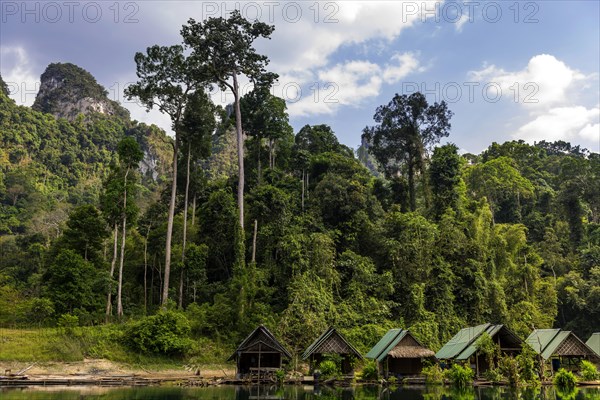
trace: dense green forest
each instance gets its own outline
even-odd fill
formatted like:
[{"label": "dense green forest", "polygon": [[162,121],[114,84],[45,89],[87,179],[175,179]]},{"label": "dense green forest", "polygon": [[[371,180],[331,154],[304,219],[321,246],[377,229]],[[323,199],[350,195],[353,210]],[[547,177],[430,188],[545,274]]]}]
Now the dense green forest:
[{"label": "dense green forest", "polygon": [[[293,351],[301,351],[330,324],[339,328],[362,349],[369,348],[388,327],[406,327],[435,350],[463,327],[484,322],[504,323],[524,338],[535,328],[559,327],[573,330],[585,340],[600,322],[600,155],[563,142],[528,144],[522,141],[494,143],[480,154],[461,154],[451,140],[451,112],[445,103],[428,104],[423,95],[400,96],[374,111],[374,121],[363,132],[363,145],[356,152],[339,142],[329,125],[307,125],[294,134],[282,101],[260,87],[240,98],[239,107],[216,108],[201,88],[186,92],[175,105],[173,92],[148,93],[154,86],[141,83],[128,93],[145,103],[157,97],[177,106],[159,108],[172,116],[176,139],[170,138],[160,129],[130,120],[127,112],[106,99],[106,93],[90,74],[71,64],[52,64],[42,77],[42,88],[33,110],[13,103],[2,81],[0,101],[0,327],[53,326],[66,315],[75,316],[82,325],[135,321],[165,308],[182,310],[195,336],[234,344],[260,323],[268,325]],[[153,74],[150,60],[165,59],[165,69],[182,60],[181,47],[175,46],[137,54],[138,76]],[[192,21],[184,38],[192,49],[201,47],[202,25]],[[269,84],[275,79],[255,64],[257,75]],[[240,136],[243,144],[243,169],[238,164]],[[172,222],[169,218],[172,188],[175,192]],[[227,71],[221,71],[216,83],[226,82]],[[178,174],[172,186],[174,153]],[[167,246],[170,278],[165,277]],[[53,77],[63,85],[45,85]],[[240,214],[240,186],[244,190]],[[251,55],[244,63],[258,62]],[[190,58],[212,56],[193,53]]]}]

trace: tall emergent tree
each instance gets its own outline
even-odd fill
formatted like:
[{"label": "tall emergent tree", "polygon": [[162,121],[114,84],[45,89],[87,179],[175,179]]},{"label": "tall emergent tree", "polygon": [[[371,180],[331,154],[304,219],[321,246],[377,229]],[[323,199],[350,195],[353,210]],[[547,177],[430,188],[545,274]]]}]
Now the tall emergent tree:
[{"label": "tall emergent tree", "polygon": [[[190,169],[192,157],[201,158],[209,157],[212,135],[216,128],[216,119],[215,115],[217,111],[209,96],[202,90],[198,90],[191,95],[188,106],[185,111],[182,123],[182,137],[183,145],[187,148],[186,163],[186,174],[184,204],[183,225],[182,258],[181,257],[182,270],[180,275],[178,305],[181,309],[183,305],[183,292],[184,274],[186,263],[187,223],[189,199],[190,177]],[[195,209],[191,212],[195,213]]]},{"label": "tall emergent tree", "polygon": [[179,45],[169,46],[161,46],[155,45],[147,49],[147,54],[136,53],[135,58],[137,69],[138,82],[126,88],[125,93],[129,99],[138,98],[148,111],[156,106],[161,112],[171,116],[172,128],[175,133],[173,160],[173,176],[167,226],[165,252],[165,261],[162,300],[162,305],[166,304],[168,297],[171,260],[171,246],[177,187],[177,164],[183,115],[190,99],[190,94],[206,85],[202,71],[192,58],[185,55],[183,47]]},{"label": "tall emergent tree", "polygon": [[[118,152],[122,170],[123,170],[123,197],[122,220],[122,238],[118,280],[117,303],[117,314],[119,318],[123,316],[122,297],[122,284],[126,236],[127,220],[128,214],[137,215],[137,209],[134,204],[130,201],[128,206],[128,178],[131,171],[137,168],[140,162],[143,158],[143,153],[135,139],[131,137],[125,137],[118,145]],[[129,196],[134,195],[130,189]]]},{"label": "tall emergent tree", "polygon": [[184,25],[181,32],[185,43],[192,51],[190,57],[196,65],[205,67],[208,74],[213,82],[217,83],[222,90],[230,89],[234,96],[234,104],[236,120],[236,126],[239,176],[237,198],[238,202],[239,222],[243,232],[244,223],[244,143],[240,105],[240,91],[238,77],[243,75],[256,85],[269,86],[277,78],[276,74],[266,72],[265,68],[269,61],[266,56],[258,54],[251,44],[259,37],[269,38],[274,29],[271,25],[256,21],[252,23],[243,18],[239,10],[234,10],[228,19],[220,18],[210,18],[203,22],[198,22],[193,19],[188,20],[188,25]]},{"label": "tall emergent tree", "polygon": [[407,176],[410,202],[410,207],[413,212],[416,208],[415,175],[424,171],[427,148],[438,142],[441,137],[448,137],[451,126],[450,121],[453,114],[448,108],[444,101],[429,105],[423,93],[417,92],[410,95],[396,95],[388,105],[383,105],[377,108],[374,118],[377,125],[364,128],[363,137],[370,144],[369,150],[381,165],[387,178],[392,178],[403,173]]}]

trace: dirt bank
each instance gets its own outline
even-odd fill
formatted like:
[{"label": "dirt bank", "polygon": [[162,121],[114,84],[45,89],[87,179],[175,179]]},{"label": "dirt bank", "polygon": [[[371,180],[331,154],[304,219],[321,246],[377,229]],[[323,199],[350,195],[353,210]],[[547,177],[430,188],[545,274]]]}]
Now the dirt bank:
[{"label": "dirt bank", "polygon": [[195,368],[181,366],[181,368],[162,368],[151,365],[146,366],[122,364],[102,359],[87,359],[77,362],[44,362],[40,363],[0,361],[0,376],[15,374],[26,369],[21,375],[25,375],[32,379],[74,378],[90,378],[113,377],[134,376],[152,379],[187,379],[198,376],[209,379],[230,378],[235,375],[235,371],[230,365],[217,366],[213,365],[199,366],[199,376]]}]

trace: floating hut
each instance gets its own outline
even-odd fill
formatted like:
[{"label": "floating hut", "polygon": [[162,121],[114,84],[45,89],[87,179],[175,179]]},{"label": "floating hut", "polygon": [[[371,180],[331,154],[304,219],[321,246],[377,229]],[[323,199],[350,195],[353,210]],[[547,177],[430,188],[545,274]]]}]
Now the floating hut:
[{"label": "floating hut", "polygon": [[348,375],[353,373],[353,361],[356,359],[363,359],[362,355],[347,341],[345,337],[334,328],[330,327],[309,346],[302,355],[302,360],[310,360],[311,372],[315,369],[327,354],[336,354],[342,357],[341,370],[341,374]]},{"label": "floating hut", "polygon": [[596,363],[600,361],[600,356],[592,349],[572,332],[559,329],[537,329],[532,332],[526,341],[546,362],[550,359],[551,365],[551,371],[554,372],[561,368],[574,371],[578,371],[580,367],[580,363],[582,359],[589,360]]},{"label": "floating hut", "polygon": [[599,357],[600,355],[600,332],[596,332],[598,333],[593,333],[587,341],[586,343]]},{"label": "floating hut", "polygon": [[426,359],[434,360],[434,352],[421,344],[408,330],[400,329],[390,329],[382,338],[368,353],[365,357],[369,359],[376,360],[380,374],[385,377],[396,376],[417,375],[421,373],[423,366],[423,361]]},{"label": "floating hut", "polygon": [[291,355],[264,325],[260,325],[242,342],[234,353],[229,357],[228,361],[232,360],[236,360],[236,370],[238,377],[249,375],[257,375],[260,379],[260,376],[272,375],[275,371],[282,368],[284,362],[288,362],[291,358]]},{"label": "floating hut", "polygon": [[522,346],[522,340],[504,325],[495,325],[488,323],[477,326],[465,328],[461,330],[434,355],[440,360],[444,360],[448,363],[455,362],[468,362],[475,371],[477,376],[486,371],[488,366],[485,360],[485,355],[479,352],[477,348],[477,340],[486,332],[499,347],[502,355],[515,356],[521,352]]}]

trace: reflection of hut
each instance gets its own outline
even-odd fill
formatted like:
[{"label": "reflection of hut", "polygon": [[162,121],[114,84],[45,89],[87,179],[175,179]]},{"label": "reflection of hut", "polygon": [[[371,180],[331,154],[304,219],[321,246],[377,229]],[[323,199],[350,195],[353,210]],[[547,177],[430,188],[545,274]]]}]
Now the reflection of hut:
[{"label": "reflection of hut", "polygon": [[261,374],[265,372],[272,372],[281,368],[284,361],[291,359],[291,355],[279,342],[265,326],[261,325],[254,330],[239,346],[235,352],[229,357],[228,361],[235,359],[237,363],[237,375],[243,375],[253,373]]},{"label": "reflection of hut", "polygon": [[308,347],[302,355],[302,360],[310,359],[311,370],[315,369],[327,354],[336,354],[342,357],[341,370],[342,374],[351,374],[353,371],[353,358],[362,359],[362,355],[334,328],[330,327]]},{"label": "reflection of hut", "polygon": [[600,332],[596,332],[598,333],[593,333],[587,341],[586,344],[589,347],[599,356],[600,356]]},{"label": "reflection of hut", "polygon": [[545,361],[551,360],[551,367],[552,371],[556,371],[560,368],[577,371],[578,370],[582,359],[598,362],[600,358],[589,346],[582,341],[571,331],[563,331],[560,329],[537,329],[532,332],[526,341]]},{"label": "reflection of hut", "polygon": [[391,375],[416,375],[421,373],[424,359],[434,358],[434,352],[420,344],[408,330],[398,329],[390,329],[382,338],[369,352],[365,357],[369,359],[376,360],[379,372],[386,378]]},{"label": "reflection of hut", "polygon": [[461,330],[436,353],[436,357],[441,360],[445,360],[449,362],[457,361],[462,362],[468,362],[475,371],[478,376],[487,369],[488,366],[485,360],[485,355],[478,351],[477,346],[477,341],[485,332],[489,335],[494,343],[500,348],[500,353],[503,355],[515,356],[521,352],[522,346],[522,340],[505,326],[486,323],[478,326],[465,328]]}]

